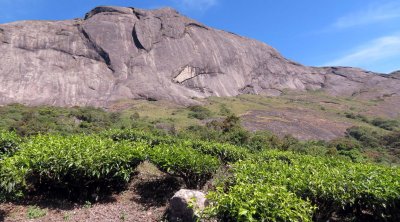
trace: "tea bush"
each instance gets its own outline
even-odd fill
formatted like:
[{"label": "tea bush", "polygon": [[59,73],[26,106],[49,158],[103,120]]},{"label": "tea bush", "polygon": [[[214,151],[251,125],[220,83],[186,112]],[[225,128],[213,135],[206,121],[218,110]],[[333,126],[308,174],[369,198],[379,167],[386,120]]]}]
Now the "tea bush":
[{"label": "tea bush", "polygon": [[149,151],[149,155],[150,161],[156,165],[160,170],[174,176],[177,176],[182,178],[188,188],[199,188],[203,186],[213,175],[220,165],[218,159],[212,156],[204,154],[193,149],[189,147],[184,146],[175,144],[162,144],[155,147]]},{"label": "tea bush", "polygon": [[219,158],[223,163],[230,162],[235,162],[241,159],[245,159],[249,151],[245,148],[233,145],[227,143],[209,142],[204,141],[200,140],[195,140],[175,138],[168,136],[159,136],[152,133],[148,132],[139,131],[130,129],[131,130],[111,130],[101,134],[107,137],[111,138],[115,141],[122,141],[126,140],[131,141],[141,141],[146,143],[153,147],[162,144],[180,144],[180,146],[184,146],[190,148],[192,148],[202,153],[210,155]]},{"label": "tea bush", "polygon": [[139,163],[146,158],[147,145],[141,142],[135,143],[126,142],[126,141],[116,143],[110,139],[106,139],[95,136],[77,135],[64,137],[57,135],[39,135],[30,139],[28,142],[21,144],[21,149],[13,156],[5,159],[0,162],[0,189],[9,194],[19,193],[43,186],[60,189],[73,195],[77,193],[91,192],[104,186],[112,185],[128,181],[132,172]]},{"label": "tea bush", "polygon": [[103,132],[102,135],[106,137],[110,138],[115,141],[130,141],[135,142],[140,141],[144,142],[153,147],[162,143],[165,144],[171,144],[176,142],[176,139],[166,135],[160,136],[150,132],[146,132],[132,129],[127,129],[129,130],[111,130]]},{"label": "tea bush", "polygon": [[[216,192],[209,194],[213,204],[212,210],[222,217],[237,215],[239,205],[244,210],[251,211],[250,219],[256,215],[262,214],[250,206],[246,208],[242,204],[231,205],[231,210],[225,207],[227,198],[235,199],[239,196],[243,197],[242,202],[257,203],[263,195],[243,195],[231,187],[240,186],[244,188],[254,186],[259,186],[268,191],[272,187],[282,187],[297,197],[318,207],[313,216],[314,220],[320,221],[329,219],[333,213],[339,216],[354,218],[361,220],[386,220],[395,221],[400,219],[400,169],[364,163],[355,163],[335,158],[314,157],[305,155],[300,155],[288,152],[269,151],[261,154],[255,159],[238,162],[232,167],[230,179],[219,185]],[[265,216],[256,220],[270,220]],[[292,209],[286,209],[290,214]],[[236,216],[238,220],[242,217]]]},{"label": "tea bush", "polygon": [[15,132],[0,131],[0,160],[4,157],[13,155],[19,148],[20,142],[21,144],[22,140]]},{"label": "tea bush", "polygon": [[185,145],[199,151],[199,152],[213,156],[218,158],[224,163],[231,162],[235,162],[239,160],[244,160],[248,156],[249,152],[248,150],[242,147],[237,146],[225,143],[210,142],[196,141],[190,142],[192,141],[186,141]]},{"label": "tea bush", "polygon": [[212,216],[217,218],[222,221],[301,221],[306,222],[312,220],[312,215],[316,207],[312,206],[310,202],[303,200],[287,190],[284,186],[271,186],[258,183],[251,184],[245,183],[239,183],[227,188],[228,191],[224,191],[221,186],[214,192],[209,193],[208,197],[210,200],[214,200],[205,212],[208,217]]},{"label": "tea bush", "polygon": [[252,133],[249,139],[247,144],[245,146],[249,149],[253,151],[261,151],[271,149],[278,149],[281,143],[281,139],[277,136],[268,131],[257,131],[253,133]]}]

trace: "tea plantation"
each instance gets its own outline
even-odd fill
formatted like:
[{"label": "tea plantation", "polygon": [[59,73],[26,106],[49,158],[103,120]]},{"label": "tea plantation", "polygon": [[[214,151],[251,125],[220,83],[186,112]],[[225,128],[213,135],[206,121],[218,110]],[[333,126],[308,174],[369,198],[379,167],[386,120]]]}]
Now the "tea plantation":
[{"label": "tea plantation", "polygon": [[[108,195],[116,190],[123,190],[133,177],[138,166],[143,162],[150,163],[170,177],[179,179],[184,187],[206,191],[209,205],[200,215],[203,219],[216,219],[223,221],[400,221],[400,134],[398,122],[390,120],[374,120],[370,123],[383,127],[380,132],[367,127],[353,127],[348,129],[345,137],[328,142],[320,141],[300,141],[290,136],[280,138],[267,131],[250,132],[242,128],[239,118],[230,114],[222,120],[214,120],[202,125],[192,125],[180,130],[155,128],[155,123],[144,120],[137,115],[127,117],[93,108],[77,108],[65,109],[50,107],[29,108],[17,105],[2,108],[3,118],[0,122],[0,201],[5,202],[22,200],[28,196],[37,194],[43,196],[56,193],[67,199],[85,201],[99,195]],[[190,112],[205,112],[203,108],[191,108]]]},{"label": "tea plantation", "polygon": [[[38,135],[22,138],[13,133],[1,132],[0,191],[2,200],[20,199],[33,190],[55,190],[67,193],[69,197],[85,198],[95,192],[104,191],[128,182],[139,163],[148,160],[162,171],[173,176],[182,178],[187,188],[200,188],[211,179],[213,185],[208,192],[210,204],[201,216],[205,218],[217,218],[223,221],[325,221],[333,217],[361,221],[369,220],[382,221],[400,221],[400,168],[369,163],[355,163],[346,158],[308,155],[274,149],[256,149],[224,143],[187,139],[167,136],[161,137],[152,133],[132,130],[113,130],[91,135],[80,134],[63,136],[56,134]],[[224,171],[223,175],[215,176],[217,171]]]}]

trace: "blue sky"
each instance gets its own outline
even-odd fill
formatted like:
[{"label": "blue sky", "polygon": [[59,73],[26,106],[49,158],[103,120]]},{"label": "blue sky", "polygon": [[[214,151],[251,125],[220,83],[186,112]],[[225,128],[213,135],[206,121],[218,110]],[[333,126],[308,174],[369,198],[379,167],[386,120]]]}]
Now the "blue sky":
[{"label": "blue sky", "polygon": [[141,8],[156,8],[166,6],[174,7],[184,14],[215,28],[226,30],[265,42],[280,51],[285,57],[304,64],[314,66],[340,65],[360,67],[369,70],[385,73],[400,69],[400,0],[336,0],[332,1],[324,0],[255,0],[0,0],[0,23],[30,19],[51,20],[68,19],[82,17],[88,11],[98,5],[110,5],[129,6]]}]

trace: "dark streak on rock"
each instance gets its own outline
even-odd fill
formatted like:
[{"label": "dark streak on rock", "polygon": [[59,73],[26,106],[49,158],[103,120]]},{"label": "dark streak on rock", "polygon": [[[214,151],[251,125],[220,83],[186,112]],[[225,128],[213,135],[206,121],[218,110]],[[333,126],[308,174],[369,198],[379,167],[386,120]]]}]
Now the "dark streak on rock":
[{"label": "dark streak on rock", "polygon": [[132,32],[132,36],[135,46],[139,49],[147,51],[145,47],[142,44],[139,39],[137,35],[136,26],[137,25],[135,25]]},{"label": "dark streak on rock", "polygon": [[209,30],[206,26],[198,24],[199,23],[190,23],[186,24],[186,27],[194,27],[201,28],[207,30]]},{"label": "dark streak on rock", "polygon": [[132,14],[135,15],[138,20],[139,20],[143,17],[145,17],[145,14],[142,13],[136,10],[135,8],[131,7],[129,8],[132,10]]},{"label": "dark streak on rock", "polygon": [[36,51],[33,49],[32,49],[22,46],[16,46],[13,48],[15,48],[27,51],[32,52]]},{"label": "dark streak on rock", "polygon": [[355,82],[362,83],[364,82],[360,81],[352,79],[345,75],[336,71],[338,70],[336,68],[332,68],[332,72],[331,73],[335,75],[340,76]]},{"label": "dark streak on rock", "polygon": [[107,65],[109,69],[113,72],[114,72],[114,69],[112,67],[111,60],[109,55],[106,51],[93,41],[91,39],[89,35],[84,29],[81,25],[79,28],[80,33],[82,33],[88,44],[91,48],[93,48],[104,61]]}]

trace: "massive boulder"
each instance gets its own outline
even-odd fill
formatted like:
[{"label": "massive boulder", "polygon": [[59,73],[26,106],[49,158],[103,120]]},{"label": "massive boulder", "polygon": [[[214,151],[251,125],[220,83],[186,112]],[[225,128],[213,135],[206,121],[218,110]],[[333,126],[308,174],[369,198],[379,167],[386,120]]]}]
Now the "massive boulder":
[{"label": "massive boulder", "polygon": [[372,97],[378,97],[385,94],[400,94],[400,80],[354,68],[338,67],[307,67],[284,58],[273,48],[261,42],[211,28],[184,16],[170,8],[154,10],[104,6],[98,7],[87,13],[84,19],[78,19],[62,21],[23,21],[0,25],[0,50],[3,54],[0,58],[0,104],[19,103],[30,105],[39,105],[44,104],[61,106],[90,105],[103,107],[122,99],[165,99],[184,104],[191,104],[194,97],[201,98],[212,96],[233,96],[246,93],[268,95],[280,95],[284,89],[299,90],[324,90],[333,95]]}]

